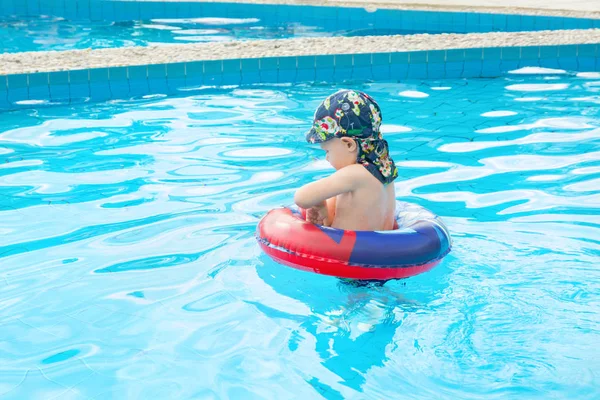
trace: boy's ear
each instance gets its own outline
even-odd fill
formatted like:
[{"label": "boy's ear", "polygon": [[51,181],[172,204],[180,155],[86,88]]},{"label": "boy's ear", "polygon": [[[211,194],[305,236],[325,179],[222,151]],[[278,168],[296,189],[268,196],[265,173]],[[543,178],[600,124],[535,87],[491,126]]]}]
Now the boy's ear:
[{"label": "boy's ear", "polygon": [[341,140],[345,146],[346,146],[349,151],[353,151],[357,149],[357,145],[356,141],[351,138],[347,137],[342,137]]}]

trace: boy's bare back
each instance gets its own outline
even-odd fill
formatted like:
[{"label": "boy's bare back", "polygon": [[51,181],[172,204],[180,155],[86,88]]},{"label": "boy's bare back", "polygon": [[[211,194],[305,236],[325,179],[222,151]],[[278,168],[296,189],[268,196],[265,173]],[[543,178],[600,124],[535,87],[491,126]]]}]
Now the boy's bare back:
[{"label": "boy's bare back", "polygon": [[354,190],[350,192],[339,194],[335,197],[335,207],[331,227],[347,230],[354,230],[377,231],[393,229],[396,203],[394,184],[384,185],[375,178],[362,166],[357,163],[346,167],[360,185]]}]

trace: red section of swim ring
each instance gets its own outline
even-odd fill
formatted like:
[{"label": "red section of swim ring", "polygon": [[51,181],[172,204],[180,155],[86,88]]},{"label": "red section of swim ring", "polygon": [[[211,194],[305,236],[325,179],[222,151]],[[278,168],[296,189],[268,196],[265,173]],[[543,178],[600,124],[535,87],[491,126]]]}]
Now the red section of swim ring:
[{"label": "red section of swim ring", "polygon": [[329,260],[323,260],[286,252],[272,248],[265,244],[260,243],[262,250],[277,262],[301,270],[343,278],[373,280],[383,280],[407,278],[430,270],[438,264],[440,260],[419,266],[395,268],[379,268],[350,266],[341,262]]},{"label": "red section of swim ring", "polygon": [[348,262],[352,253],[356,239],[356,233],[353,231],[345,231],[343,237],[339,243],[320,229],[320,228],[313,224],[302,220],[292,214],[291,210],[285,208],[270,211],[259,224],[258,228],[260,237],[265,239],[274,246],[287,249],[294,253],[303,254],[309,254],[317,259],[334,259],[343,262]]}]

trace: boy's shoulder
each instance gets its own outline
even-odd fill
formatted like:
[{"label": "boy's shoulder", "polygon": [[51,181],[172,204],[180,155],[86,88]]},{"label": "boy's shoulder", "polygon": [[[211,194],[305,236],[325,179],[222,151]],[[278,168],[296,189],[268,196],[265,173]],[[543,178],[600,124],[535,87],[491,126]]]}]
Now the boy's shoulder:
[{"label": "boy's shoulder", "polygon": [[338,169],[338,173],[345,175],[356,176],[361,176],[365,174],[370,175],[370,174],[364,166],[360,164],[351,164],[339,170]]},{"label": "boy's shoulder", "polygon": [[340,179],[350,179],[356,184],[364,182],[371,182],[373,179],[375,182],[379,182],[363,165],[359,164],[352,164],[341,169],[337,171],[335,175],[338,175]]}]

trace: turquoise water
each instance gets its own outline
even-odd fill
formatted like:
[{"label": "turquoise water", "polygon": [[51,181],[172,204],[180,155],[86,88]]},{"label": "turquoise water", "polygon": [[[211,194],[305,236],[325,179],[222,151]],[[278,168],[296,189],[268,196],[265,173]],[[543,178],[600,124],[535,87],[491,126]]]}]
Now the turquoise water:
[{"label": "turquoise water", "polygon": [[277,39],[309,37],[384,35],[412,33],[424,33],[425,29],[406,30],[396,29],[379,29],[370,24],[358,27],[354,25],[343,28],[329,26],[316,22],[310,25],[292,21],[283,21],[279,23],[266,23],[258,18],[189,18],[118,22],[104,21],[67,20],[59,17],[40,16],[42,17],[0,17],[0,53],[8,53],[28,51],[56,51],[81,49],[159,45],[211,42],[226,42],[236,40]]},{"label": "turquoise water", "polygon": [[158,96],[99,104],[65,105],[2,114],[0,125],[0,321],[0,394],[7,399],[42,398],[296,398],[357,399],[428,398],[598,398],[600,394],[598,343],[600,339],[600,274],[597,269],[600,251],[600,74],[564,75],[508,76],[493,80],[462,80],[344,85],[368,91],[382,106],[385,132],[401,174],[396,184],[398,198],[424,205],[443,217],[453,235],[454,250],[436,269],[420,276],[375,287],[359,287],[277,265],[260,252],[253,236],[258,220],[268,209],[291,202],[296,187],[331,173],[321,151],[301,141],[318,101],[339,87],[303,85],[191,90],[173,98]]}]

